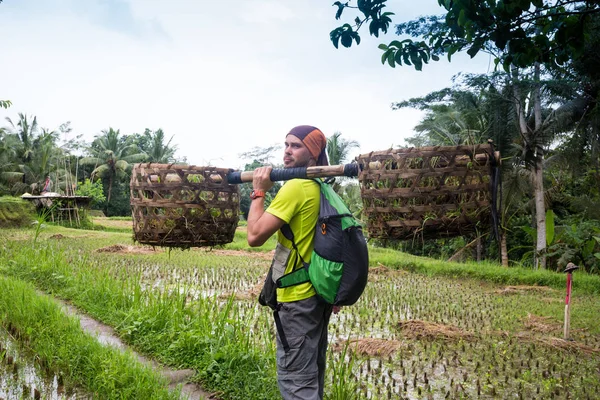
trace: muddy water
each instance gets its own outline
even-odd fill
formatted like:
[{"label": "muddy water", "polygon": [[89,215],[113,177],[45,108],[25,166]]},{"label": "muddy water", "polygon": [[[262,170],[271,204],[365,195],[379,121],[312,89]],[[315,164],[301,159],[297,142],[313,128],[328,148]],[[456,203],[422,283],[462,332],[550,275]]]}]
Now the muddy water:
[{"label": "muddy water", "polygon": [[4,330],[0,328],[0,399],[4,400],[15,399],[36,399],[61,400],[65,399],[72,400],[87,399],[92,397],[86,395],[82,390],[66,390],[64,386],[59,383],[59,379],[55,375],[51,376],[46,375],[35,366],[30,355],[25,351],[21,350],[15,342],[11,340],[8,334]]}]

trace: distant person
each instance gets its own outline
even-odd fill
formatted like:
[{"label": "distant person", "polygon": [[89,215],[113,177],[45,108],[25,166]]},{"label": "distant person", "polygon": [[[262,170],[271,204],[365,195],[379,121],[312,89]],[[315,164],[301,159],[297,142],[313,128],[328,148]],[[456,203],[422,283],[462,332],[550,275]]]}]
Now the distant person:
[{"label": "distant person", "polygon": [[42,191],[41,192],[42,196],[44,193],[51,192],[52,190],[53,183],[48,174],[47,176],[46,174],[45,181]]}]

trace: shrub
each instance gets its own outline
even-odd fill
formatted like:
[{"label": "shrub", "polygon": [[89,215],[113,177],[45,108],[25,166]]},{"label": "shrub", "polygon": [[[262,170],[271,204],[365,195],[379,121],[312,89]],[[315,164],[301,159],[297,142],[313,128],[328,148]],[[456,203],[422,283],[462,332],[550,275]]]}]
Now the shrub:
[{"label": "shrub", "polygon": [[2,196],[0,199],[0,227],[21,227],[29,225],[33,221],[34,208],[32,204],[27,201],[17,197],[7,196]]}]

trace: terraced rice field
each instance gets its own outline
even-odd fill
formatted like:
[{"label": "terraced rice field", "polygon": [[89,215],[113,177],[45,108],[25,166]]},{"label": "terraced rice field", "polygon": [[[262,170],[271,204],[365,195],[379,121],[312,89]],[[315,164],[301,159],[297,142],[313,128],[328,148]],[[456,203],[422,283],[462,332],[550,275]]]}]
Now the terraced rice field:
[{"label": "terraced rice field", "polygon": [[[479,280],[423,275],[392,268],[379,261],[375,250],[367,290],[356,305],[345,308],[331,320],[327,394],[329,399],[464,398],[551,398],[595,399],[600,391],[600,328],[597,323],[600,307],[598,296],[574,292],[572,303],[571,341],[562,340],[563,290],[543,286],[521,285],[499,285]],[[272,242],[257,252],[238,250],[239,244],[221,249],[163,250],[134,245],[128,234],[89,232],[54,228],[40,236],[37,253],[46,257],[43,263],[32,261],[31,243],[20,233],[12,230],[0,244],[1,273],[33,282],[39,287],[71,300],[115,327],[126,341],[165,362],[198,370],[195,379],[224,398],[269,399],[277,393],[274,377],[274,325],[269,311],[259,306],[256,298],[270,263]]]}]

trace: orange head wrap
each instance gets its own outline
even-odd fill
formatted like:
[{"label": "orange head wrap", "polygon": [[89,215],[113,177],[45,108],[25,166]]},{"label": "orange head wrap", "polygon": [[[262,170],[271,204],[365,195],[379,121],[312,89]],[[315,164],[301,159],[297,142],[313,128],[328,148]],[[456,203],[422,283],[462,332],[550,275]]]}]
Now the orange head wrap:
[{"label": "orange head wrap", "polygon": [[326,152],[327,139],[321,130],[313,126],[305,125],[301,125],[293,128],[288,134],[296,137],[302,141],[313,157],[317,162],[316,166],[324,166],[329,165]]}]

